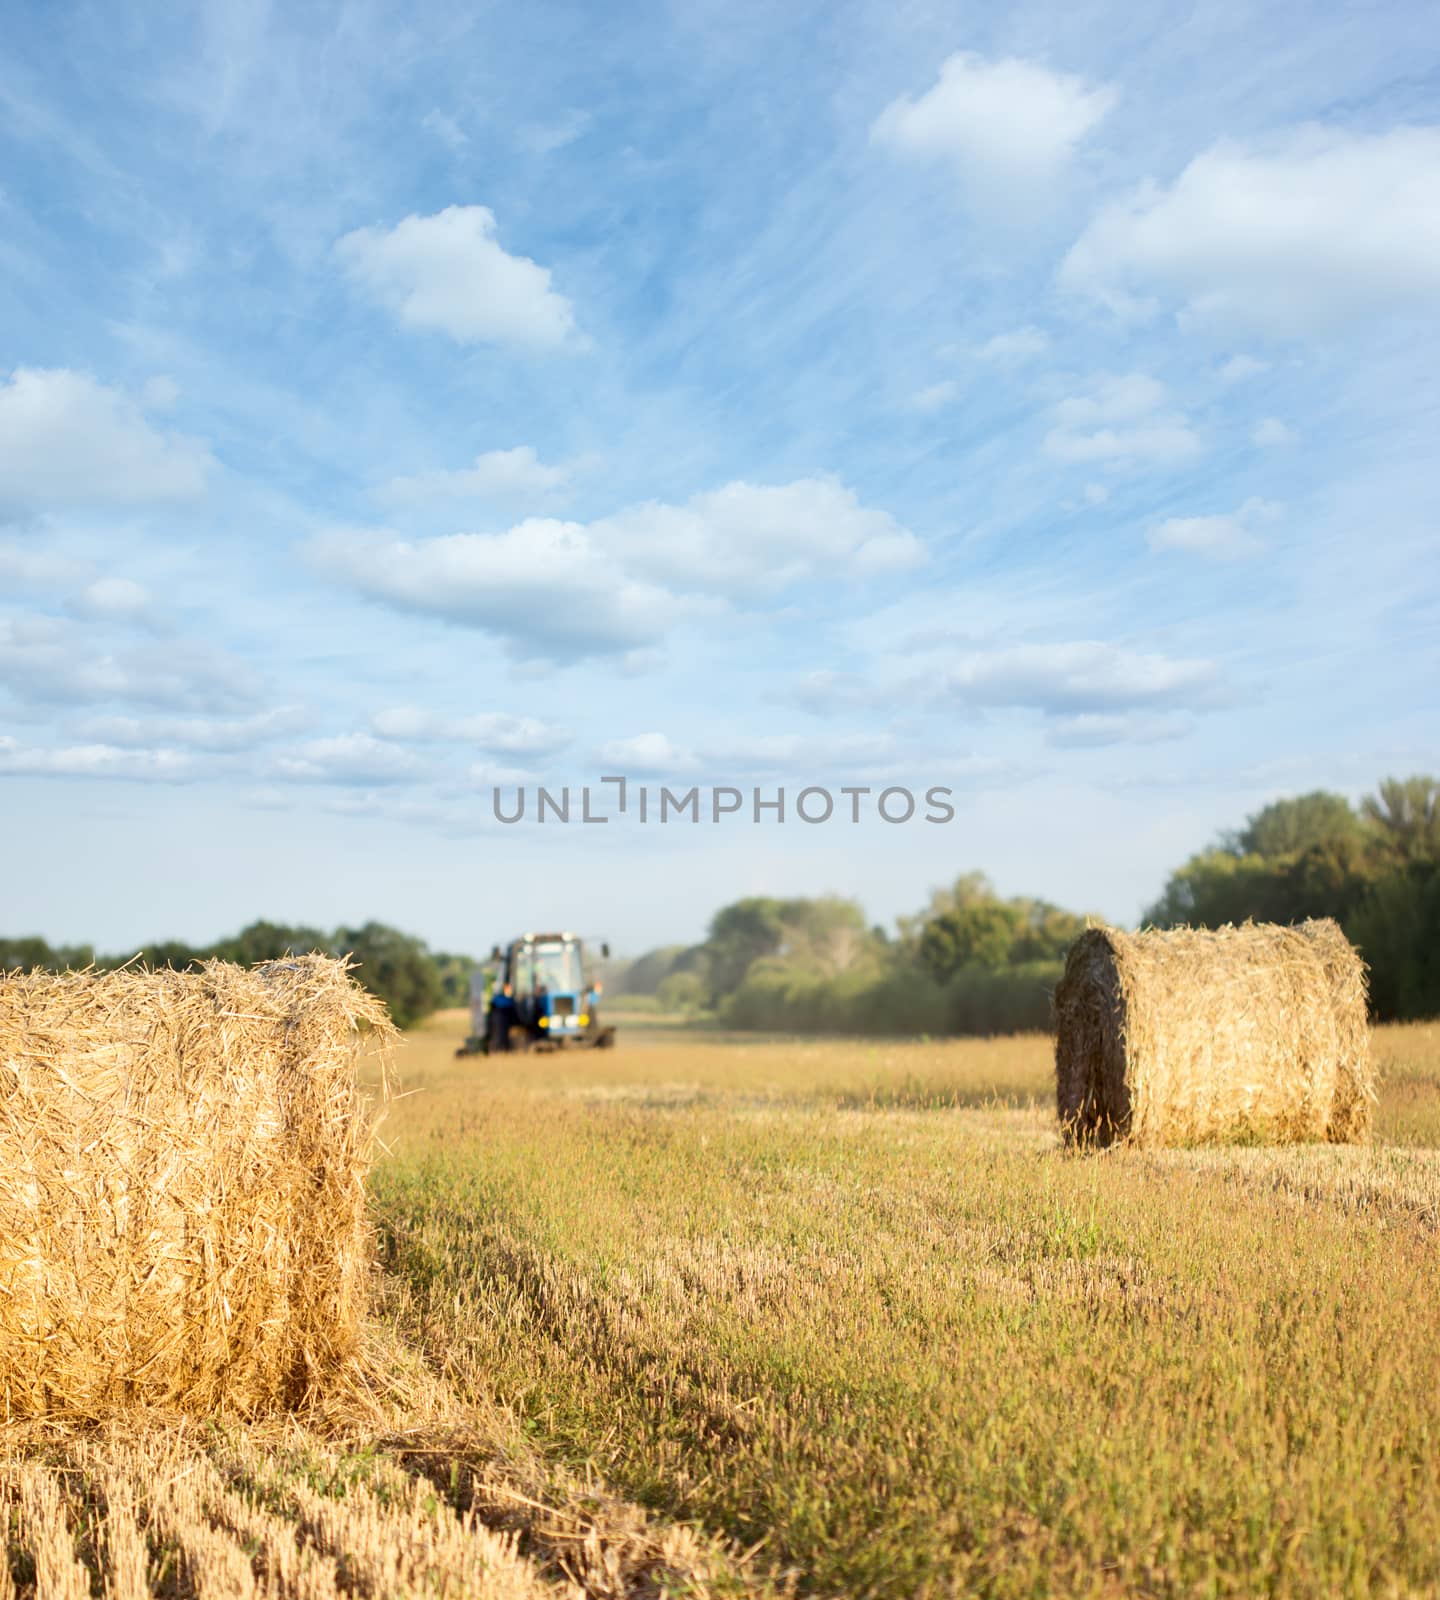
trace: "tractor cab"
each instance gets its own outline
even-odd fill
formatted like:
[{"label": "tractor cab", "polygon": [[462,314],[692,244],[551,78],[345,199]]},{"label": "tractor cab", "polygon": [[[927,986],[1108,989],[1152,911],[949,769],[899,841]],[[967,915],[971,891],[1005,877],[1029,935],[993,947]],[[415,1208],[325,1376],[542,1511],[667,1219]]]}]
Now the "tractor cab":
[{"label": "tractor cab", "polygon": [[[490,963],[475,975],[471,989],[472,1035],[465,1049],[491,1053],[540,1047],[554,1049],[568,1045],[613,1046],[615,1029],[601,1026],[597,1010],[601,984],[589,976],[583,942],[571,932],[528,933],[515,940],[503,951],[497,946],[492,952]],[[608,946],[601,945],[602,955],[608,956]]]}]

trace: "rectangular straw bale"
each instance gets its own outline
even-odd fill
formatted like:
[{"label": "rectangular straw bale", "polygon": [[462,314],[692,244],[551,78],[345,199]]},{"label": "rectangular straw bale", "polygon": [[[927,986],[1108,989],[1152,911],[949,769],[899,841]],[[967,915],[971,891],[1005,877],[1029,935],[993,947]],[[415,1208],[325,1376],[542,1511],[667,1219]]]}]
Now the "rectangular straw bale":
[{"label": "rectangular straw bale", "polygon": [[1375,1077],[1369,1051],[1365,966],[1337,924],[1325,918],[1294,927],[1249,923],[1212,930],[1183,928],[1130,934],[1110,927],[1092,927],[1073,944],[1055,996],[1057,1103],[1063,1130],[1072,1142],[1107,1143],[1119,1139],[1150,1146],[1228,1140],[1364,1142],[1369,1136]]},{"label": "rectangular straw bale", "polygon": [[352,981],[341,961],[315,955],[246,968],[212,961],[197,969],[0,975],[0,1418],[94,1418],[139,1405],[248,1414],[299,1403],[354,1352],[374,1257],[364,1189],[373,1128],[354,1076],[360,1048],[385,1044],[394,1031],[382,1004]]}]

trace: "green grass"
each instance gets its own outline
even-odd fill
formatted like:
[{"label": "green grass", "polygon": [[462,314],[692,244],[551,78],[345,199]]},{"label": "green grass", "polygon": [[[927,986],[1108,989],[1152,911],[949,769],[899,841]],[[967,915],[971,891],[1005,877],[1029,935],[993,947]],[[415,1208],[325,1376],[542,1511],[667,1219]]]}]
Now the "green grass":
[{"label": "green grass", "polygon": [[1440,1580],[1440,1164],[1440,1031],[1383,1029],[1376,1046],[1391,1075],[1379,1112],[1382,1148],[1065,1154],[1055,1141],[1045,1041],[913,1045],[779,1044],[663,1037],[607,1055],[453,1064],[442,1031],[421,1034],[401,1067],[417,1092],[394,1109],[375,1186],[395,1277],[409,1288],[407,1324],[461,1393],[510,1406],[543,1451],[660,1511],[756,1546],[759,1570],[818,1594],[1351,1594],[1433,1592]]}]

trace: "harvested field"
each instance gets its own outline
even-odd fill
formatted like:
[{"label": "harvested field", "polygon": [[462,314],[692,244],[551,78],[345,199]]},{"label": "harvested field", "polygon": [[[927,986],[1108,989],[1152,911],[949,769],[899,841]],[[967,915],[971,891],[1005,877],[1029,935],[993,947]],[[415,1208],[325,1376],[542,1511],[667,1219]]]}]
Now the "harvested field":
[{"label": "harvested field", "polygon": [[409,1037],[373,1183],[386,1252],[381,1300],[371,1324],[370,1395],[345,1394],[308,1422],[112,1425],[100,1433],[13,1432],[0,1486],[18,1592],[195,1595],[429,1594],[1204,1595],[1423,1594],[1440,1588],[1440,1382],[1440,1027],[1380,1028],[1373,1042],[1381,1079],[1373,1145],[1068,1153],[1058,1135],[1048,1039],[907,1044],[770,1041],[631,1027],[613,1054],[454,1060],[459,1018],[441,1018]]},{"label": "harvested field", "polygon": [[656,1528],[635,1508],[613,1503],[580,1484],[565,1485],[564,1506],[548,1507],[525,1492],[538,1487],[517,1463],[497,1470],[498,1437],[441,1430],[346,1446],[298,1427],[264,1433],[176,1425],[59,1442],[0,1460],[0,1522],[7,1528],[9,1557],[0,1592],[66,1600],[102,1593],[120,1600],[143,1600],[153,1595],[242,1600],[263,1596],[337,1600],[344,1596],[482,1596],[505,1600],[669,1592],[706,1593],[712,1576],[726,1572],[724,1557],[684,1529]]}]

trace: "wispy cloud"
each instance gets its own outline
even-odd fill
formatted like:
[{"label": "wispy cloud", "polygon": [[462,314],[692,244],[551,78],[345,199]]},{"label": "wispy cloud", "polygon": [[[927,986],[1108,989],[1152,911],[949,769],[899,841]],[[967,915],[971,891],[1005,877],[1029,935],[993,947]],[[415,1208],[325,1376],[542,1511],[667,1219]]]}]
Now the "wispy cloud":
[{"label": "wispy cloud", "polygon": [[1225,361],[1219,369],[1219,377],[1226,383],[1242,382],[1271,370],[1269,362],[1246,353],[1238,353]]},{"label": "wispy cloud", "polygon": [[433,107],[422,120],[422,127],[432,134],[453,151],[459,151],[470,142],[468,137],[453,117]]},{"label": "wispy cloud", "polygon": [[1103,378],[1088,391],[1062,400],[1054,409],[1055,425],[1045,437],[1045,450],[1060,461],[1166,465],[1184,461],[1199,454],[1203,444],[1185,414],[1167,406],[1164,386],[1143,373]]},{"label": "wispy cloud", "polygon": [[456,743],[491,752],[520,756],[552,754],[568,746],[573,737],[568,730],[540,719],[499,712],[478,713],[449,718],[417,707],[397,707],[378,712],[372,720],[373,731],[382,738],[408,743]]},{"label": "wispy cloud", "polygon": [[180,639],[135,646],[119,645],[91,637],[87,626],[50,616],[31,615],[0,620],[0,681],[17,701],[39,704],[126,704],[214,714],[249,708],[260,697],[262,679],[244,663],[218,648]]},{"label": "wispy cloud", "polygon": [[310,718],[298,707],[279,707],[247,717],[235,718],[150,716],[143,718],[127,716],[96,717],[85,722],[79,730],[84,738],[109,746],[133,750],[158,747],[173,747],[213,753],[236,753],[248,751],[303,730]]},{"label": "wispy cloud", "polygon": [[67,586],[83,581],[88,569],[87,565],[47,548],[38,548],[17,543],[0,544],[0,581],[16,590],[33,586],[52,588]]},{"label": "wispy cloud", "polygon": [[952,380],[942,380],[919,390],[912,395],[907,403],[909,409],[924,414],[932,413],[942,409],[954,399],[958,392],[958,385]]},{"label": "wispy cloud", "polygon": [[127,749],[101,744],[42,746],[21,744],[9,736],[0,735],[0,775],[15,777],[52,777],[82,779],[118,779],[127,781],[172,783],[191,782],[203,775],[203,768],[189,753],[165,749]]},{"label": "wispy cloud", "polygon": [[942,698],[978,706],[1027,707],[1055,713],[1106,712],[1151,706],[1188,707],[1214,702],[1222,681],[1218,665],[1214,660],[1177,658],[1127,649],[1101,641],[1086,640],[1059,644],[1020,645],[961,653],[939,677],[935,688]]},{"label": "wispy cloud", "polygon": [[143,621],[150,619],[154,613],[154,598],[144,586],[128,578],[114,576],[97,579],[88,584],[75,596],[73,607],[81,615],[92,618]]},{"label": "wispy cloud", "polygon": [[275,757],[269,766],[268,776],[273,781],[350,785],[364,787],[402,783],[416,779],[425,771],[422,762],[409,751],[365,733],[354,733],[313,740],[293,752]]},{"label": "wispy cloud", "polygon": [[1043,354],[1050,347],[1050,338],[1041,330],[1032,326],[1025,326],[1012,331],[994,335],[977,349],[976,354],[981,361],[1002,364],[1016,364]]},{"label": "wispy cloud", "polygon": [[1186,714],[1156,715],[1128,713],[1087,712],[1053,719],[1046,730],[1046,742],[1053,746],[1065,749],[1102,748],[1119,744],[1145,745],[1172,741],[1186,737],[1193,730],[1193,719]]},{"label": "wispy cloud", "polygon": [[393,477],[377,491],[377,498],[392,505],[422,504],[445,500],[471,500],[533,503],[551,501],[567,487],[570,477],[569,467],[544,464],[530,445],[491,451],[478,455],[471,466],[459,469],[441,469]]},{"label": "wispy cloud", "polygon": [[1281,419],[1273,417],[1267,417],[1258,422],[1251,431],[1251,442],[1260,447],[1269,448],[1297,444],[1299,437],[1298,433]]},{"label": "wispy cloud", "polygon": [[520,139],[527,148],[538,155],[547,155],[573,144],[588,132],[593,122],[593,117],[589,112],[576,108],[568,111],[552,121],[527,125],[521,132]]},{"label": "wispy cloud", "polygon": [[1157,551],[1178,551],[1224,560],[1241,559],[1259,554],[1265,547],[1259,530],[1283,517],[1284,507],[1274,502],[1252,497],[1233,513],[1170,518],[1151,529],[1147,537],[1151,549]]}]

